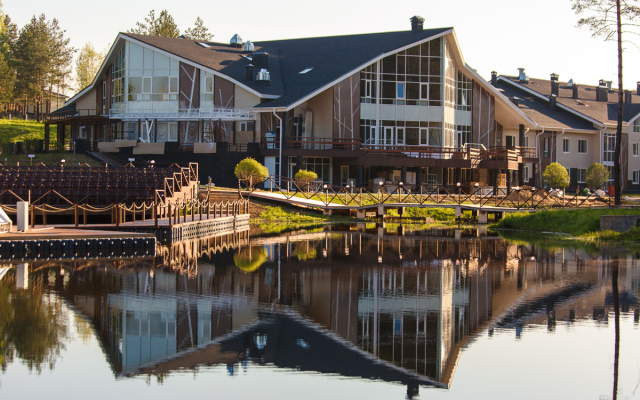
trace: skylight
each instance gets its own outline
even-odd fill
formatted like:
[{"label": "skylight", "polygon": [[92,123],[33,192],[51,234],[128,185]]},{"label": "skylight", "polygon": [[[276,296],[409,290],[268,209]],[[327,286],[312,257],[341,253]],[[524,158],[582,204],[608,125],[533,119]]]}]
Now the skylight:
[{"label": "skylight", "polygon": [[307,68],[299,72],[299,74],[305,74],[309,72],[315,68],[313,67],[309,68]]},{"label": "skylight", "polygon": [[206,43],[202,42],[195,42],[199,45],[205,48],[211,48],[211,46]]}]

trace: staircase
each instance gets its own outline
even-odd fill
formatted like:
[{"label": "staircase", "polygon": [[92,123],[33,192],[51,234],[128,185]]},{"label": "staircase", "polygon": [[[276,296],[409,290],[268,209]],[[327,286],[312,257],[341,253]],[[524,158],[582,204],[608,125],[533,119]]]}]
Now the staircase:
[{"label": "staircase", "polygon": [[125,163],[113,156],[109,155],[110,154],[103,152],[100,151],[96,152],[88,152],[86,153],[95,159],[99,161],[106,163],[113,167],[121,167],[125,165]]}]

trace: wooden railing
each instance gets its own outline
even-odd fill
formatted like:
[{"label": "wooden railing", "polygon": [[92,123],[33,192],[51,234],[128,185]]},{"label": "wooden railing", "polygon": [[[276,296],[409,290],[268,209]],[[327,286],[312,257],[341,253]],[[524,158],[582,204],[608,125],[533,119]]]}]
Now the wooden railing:
[{"label": "wooden railing", "polygon": [[[80,225],[88,225],[88,216],[97,214],[110,216],[110,224],[119,227],[123,224],[139,221],[153,221],[153,227],[171,226],[181,223],[191,222],[205,219],[231,217],[249,213],[249,200],[211,202],[208,196],[203,199],[177,200],[170,202],[146,201],[126,203],[116,203],[102,207],[98,207],[85,203],[73,203],[64,207],[45,204],[38,205],[30,203],[29,208],[31,227],[35,226],[36,216],[41,216],[41,225],[46,226],[48,217],[57,214],[73,214],[73,224],[76,228]],[[9,214],[17,214],[17,207],[3,204],[0,208]]]},{"label": "wooden railing", "polygon": [[324,207],[339,206],[349,206],[353,207],[374,206],[385,204],[401,204],[406,207],[419,206],[427,204],[454,205],[475,205],[479,207],[492,207],[516,209],[533,209],[604,206],[612,206],[612,197],[604,190],[598,189],[586,195],[560,193],[560,191],[540,189],[529,187],[485,187],[473,185],[447,185],[433,184],[409,185],[401,182],[388,185],[380,185],[372,191],[362,187],[339,186],[324,184],[320,182],[302,183],[290,178],[271,176],[265,179],[255,176],[257,182],[265,181],[259,185],[252,186],[254,176],[249,183],[249,193],[255,192],[259,186],[281,195],[288,201],[299,199],[315,200]]},{"label": "wooden railing", "polygon": [[65,112],[56,113],[55,111],[50,114],[46,114],[44,117],[45,122],[54,122],[66,119],[73,117],[80,117],[99,116],[102,114],[96,109],[75,109],[77,110],[72,110]]}]

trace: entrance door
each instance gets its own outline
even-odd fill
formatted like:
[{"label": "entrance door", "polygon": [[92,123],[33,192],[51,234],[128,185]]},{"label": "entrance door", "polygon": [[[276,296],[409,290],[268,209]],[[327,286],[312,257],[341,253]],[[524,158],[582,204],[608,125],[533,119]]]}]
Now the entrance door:
[{"label": "entrance door", "polygon": [[394,144],[395,142],[395,135],[394,128],[392,127],[384,127],[383,145],[385,146],[389,146]]}]

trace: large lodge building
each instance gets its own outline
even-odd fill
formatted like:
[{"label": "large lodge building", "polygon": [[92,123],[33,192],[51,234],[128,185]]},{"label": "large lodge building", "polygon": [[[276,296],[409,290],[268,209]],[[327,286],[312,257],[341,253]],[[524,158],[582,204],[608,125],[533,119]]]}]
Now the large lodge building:
[{"label": "large lodge building", "polygon": [[[511,81],[503,76],[489,84],[464,62],[453,28],[423,29],[423,18],[413,17],[408,31],[255,42],[245,42],[236,34],[228,44],[193,40],[187,37],[171,38],[119,33],[93,83],[69,100],[64,108],[50,115],[47,124],[58,124],[58,132],[71,132],[70,139],[93,151],[105,152],[124,160],[131,157],[159,162],[199,162],[202,182],[210,176],[217,185],[233,185],[233,165],[248,155],[263,161],[272,175],[292,177],[299,169],[313,170],[324,183],[372,188],[381,181],[391,184],[402,182],[409,188],[425,185],[445,185],[514,186],[526,184],[541,187],[542,169],[549,161],[538,156],[548,147],[554,149],[554,160],[563,161],[553,141],[560,143],[582,129],[589,135],[606,137],[612,126],[582,114],[570,114],[576,125],[564,130],[562,126],[546,127],[539,116],[501,93]],[[636,188],[638,165],[627,156],[626,189]],[[572,174],[579,183],[578,173],[589,166],[584,162]],[[600,152],[603,146],[590,145],[589,152]],[[563,102],[559,100],[557,113],[565,113]],[[515,87],[508,90],[528,90]]]}]

